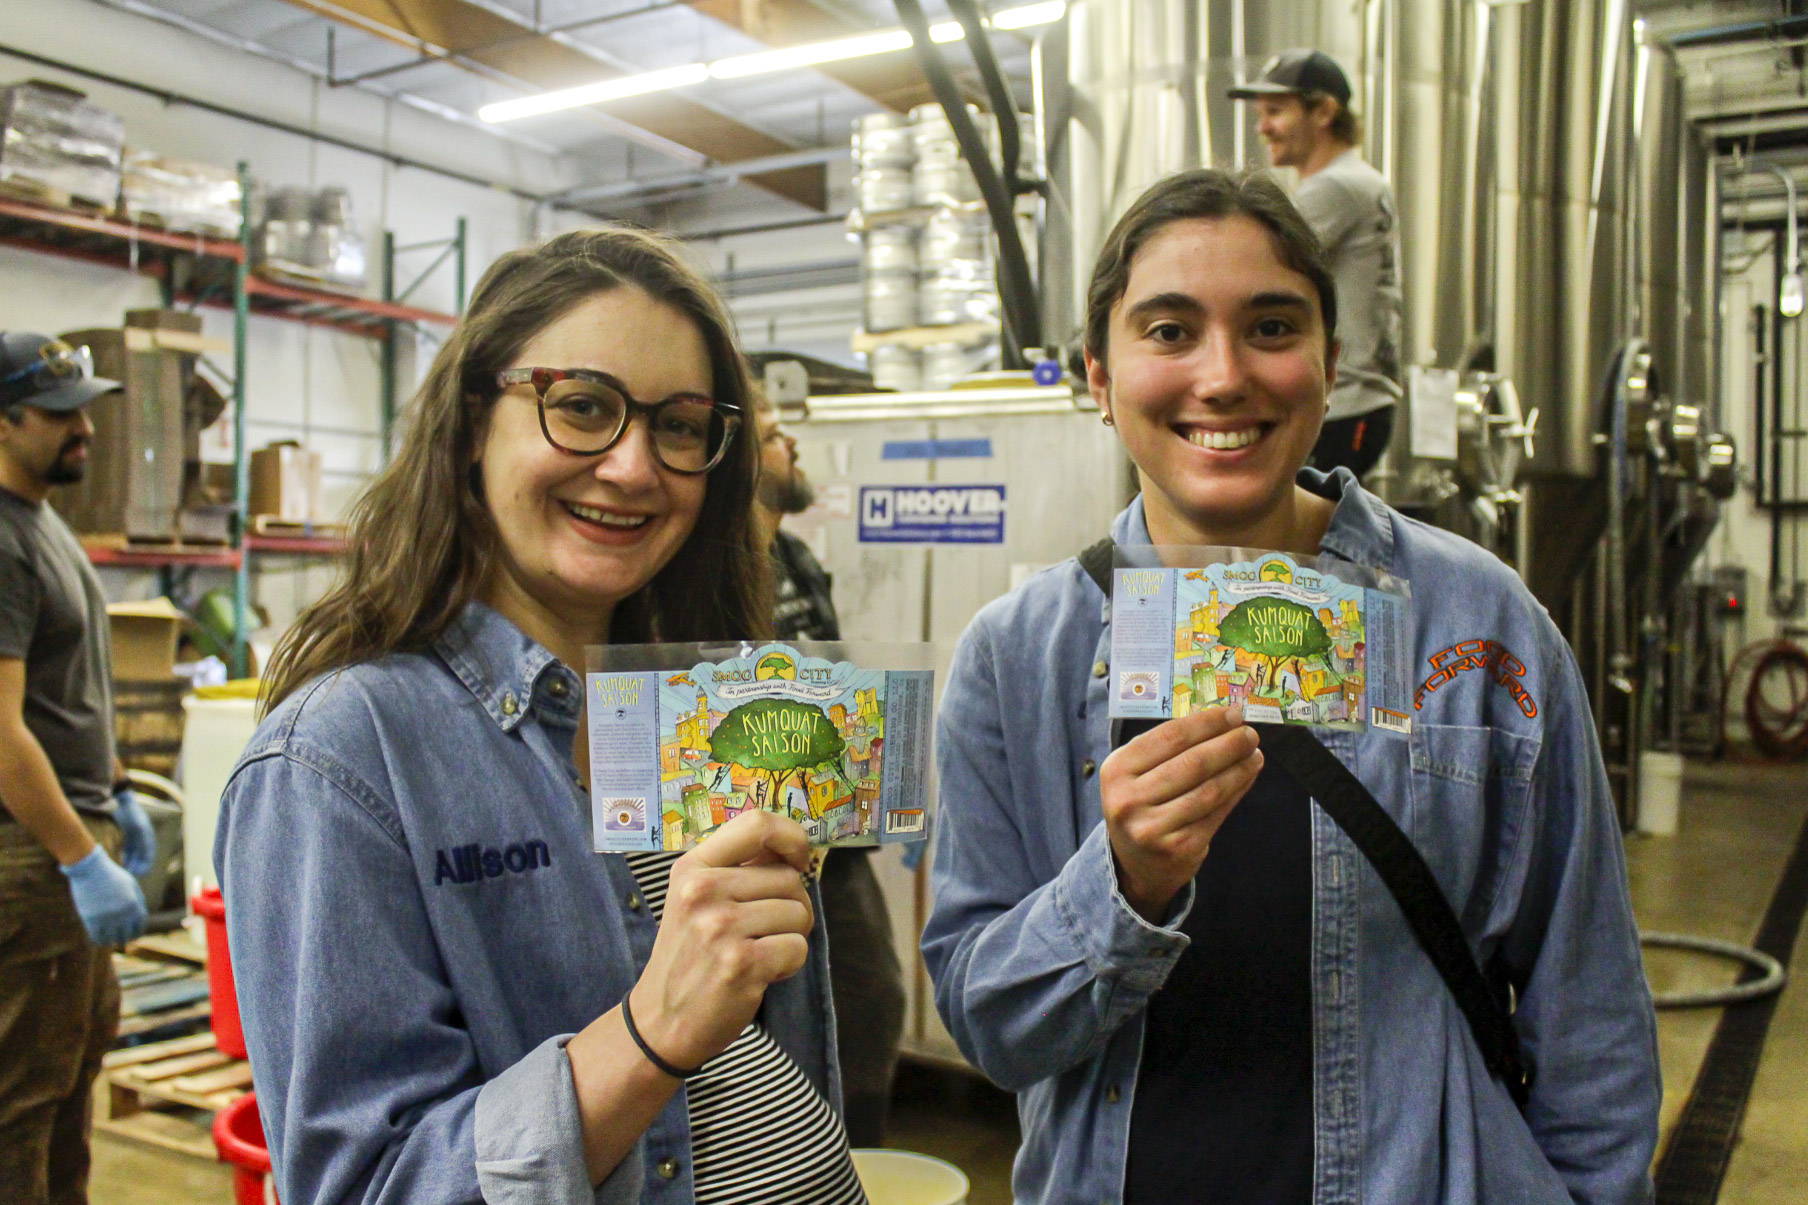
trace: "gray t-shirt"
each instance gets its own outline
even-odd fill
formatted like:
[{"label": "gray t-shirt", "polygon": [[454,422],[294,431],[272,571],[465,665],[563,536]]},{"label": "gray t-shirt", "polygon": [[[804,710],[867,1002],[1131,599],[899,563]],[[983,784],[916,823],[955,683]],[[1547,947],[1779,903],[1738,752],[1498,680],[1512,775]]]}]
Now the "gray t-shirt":
[{"label": "gray t-shirt", "polygon": [[[24,721],[44,750],[71,805],[81,812],[105,816],[115,811],[111,791],[115,750],[106,605],[97,577],[77,539],[60,516],[47,504],[34,504],[0,488],[0,657],[22,659],[25,668]],[[11,814],[0,808],[0,823],[12,822]]]},{"label": "gray t-shirt", "polygon": [[1326,250],[1338,298],[1337,335],[1341,343],[1337,381],[1329,398],[1329,419],[1351,418],[1395,403],[1401,396],[1400,347],[1402,306],[1394,199],[1385,178],[1352,149],[1344,151],[1320,171],[1302,181],[1292,199]]}]

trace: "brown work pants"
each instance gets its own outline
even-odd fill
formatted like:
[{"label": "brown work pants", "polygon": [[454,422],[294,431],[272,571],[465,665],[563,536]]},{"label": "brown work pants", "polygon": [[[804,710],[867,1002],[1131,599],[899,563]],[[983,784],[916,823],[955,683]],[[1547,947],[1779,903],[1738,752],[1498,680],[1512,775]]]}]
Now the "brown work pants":
[{"label": "brown work pants", "polygon": [[[20,824],[0,820],[0,1187],[0,1195],[11,1205],[68,1205],[87,1202],[91,1086],[118,1031],[119,993],[109,950],[93,945],[81,923],[66,880],[52,856]],[[120,847],[119,830],[113,821],[85,818],[97,841],[115,857]]]}]

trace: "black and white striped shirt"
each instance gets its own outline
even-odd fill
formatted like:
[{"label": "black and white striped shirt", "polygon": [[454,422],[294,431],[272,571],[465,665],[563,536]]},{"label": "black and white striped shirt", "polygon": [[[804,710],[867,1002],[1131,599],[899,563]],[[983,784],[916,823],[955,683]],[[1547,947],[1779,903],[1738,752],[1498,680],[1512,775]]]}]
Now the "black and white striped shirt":
[{"label": "black and white striped shirt", "polygon": [[[848,1141],[841,1119],[803,1073],[756,1019],[686,1084],[692,1139],[693,1178],[697,1205],[865,1205],[866,1199],[848,1152]],[[665,852],[644,852],[624,855],[654,918],[662,918],[672,864],[680,854]]]}]

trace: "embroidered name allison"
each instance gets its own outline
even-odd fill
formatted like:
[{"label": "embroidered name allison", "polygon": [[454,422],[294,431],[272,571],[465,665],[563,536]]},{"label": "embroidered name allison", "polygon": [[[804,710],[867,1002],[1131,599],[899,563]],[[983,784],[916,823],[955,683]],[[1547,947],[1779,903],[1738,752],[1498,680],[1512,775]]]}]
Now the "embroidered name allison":
[{"label": "embroidered name allison", "polygon": [[551,865],[550,850],[544,841],[532,840],[527,842],[511,844],[500,849],[475,843],[437,851],[435,887],[444,883],[467,884],[509,873],[523,873]]}]

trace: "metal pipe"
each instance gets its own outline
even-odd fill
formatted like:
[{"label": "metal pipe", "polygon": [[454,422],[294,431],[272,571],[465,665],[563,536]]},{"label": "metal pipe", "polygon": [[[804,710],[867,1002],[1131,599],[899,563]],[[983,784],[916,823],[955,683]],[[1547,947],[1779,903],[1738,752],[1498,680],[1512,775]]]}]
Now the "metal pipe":
[{"label": "metal pipe", "polygon": [[1014,342],[1012,359],[1021,361],[1024,348],[1043,346],[1037,296],[1015,220],[1012,199],[992,163],[988,151],[968,113],[958,87],[937,46],[930,39],[928,21],[918,0],[893,0],[903,25],[911,32],[914,50],[924,73],[928,77],[985,201],[998,243],[998,264],[1008,346]]},{"label": "metal pipe", "polygon": [[685,241],[712,241],[729,238],[742,237],[832,224],[839,225],[844,224],[848,216],[846,211],[805,218],[732,227],[726,227],[690,232],[675,232],[676,236]]},{"label": "metal pipe", "polygon": [[845,142],[837,145],[803,149],[743,160],[714,163],[700,170],[627,180],[605,185],[579,186],[546,196],[549,202],[571,204],[623,199],[643,194],[715,183],[732,183],[747,176],[831,162],[850,155],[850,148]]},{"label": "metal pipe", "polygon": [[551,27],[540,27],[537,20],[532,27],[499,39],[464,47],[456,52],[441,51],[420,42],[417,47],[421,55],[415,59],[373,69],[353,76],[338,77],[333,74],[332,27],[328,28],[329,46],[328,84],[334,87],[356,84],[430,63],[447,63],[461,65],[475,54],[542,38],[551,39],[577,30],[679,7],[689,7],[684,0],[663,0],[635,9],[593,16]]},{"label": "metal pipe", "polygon": [[[357,143],[331,135],[138,82],[7,45],[0,45],[0,53],[155,98],[167,106],[181,105],[235,119],[302,138],[371,156],[396,166],[418,170],[536,203],[550,203],[544,196],[457,170],[438,166],[400,154]],[[559,205],[562,209],[584,212],[571,206]]]},{"label": "metal pipe", "polygon": [[1782,317],[1798,317],[1803,311],[1803,280],[1798,228],[1796,188],[1793,177],[1774,163],[1754,160],[1745,165],[1747,171],[1767,171],[1775,175],[1785,186],[1787,223],[1786,230],[1787,247],[1777,284],[1777,308]]},{"label": "metal pipe", "polygon": [[1792,16],[1769,21],[1745,22],[1704,27],[1671,35],[1666,40],[1672,47],[1685,48],[1741,41],[1755,41],[1791,38],[1808,32],[1808,16]]},{"label": "metal pipe", "polygon": [[[328,74],[312,63],[251,39],[238,37],[198,21],[138,0],[95,0],[97,4],[179,29],[184,32],[235,50],[279,63],[310,77],[325,82]],[[560,154],[559,149],[515,131],[496,128],[471,115],[408,92],[361,84],[357,89],[388,100],[392,100],[448,121],[463,125],[550,156]]]},{"label": "metal pipe", "polygon": [[454,267],[454,313],[462,315],[465,307],[467,286],[468,221],[462,214],[456,219],[455,234],[456,253]]},{"label": "metal pipe", "polygon": [[[398,377],[396,326],[392,323],[379,351],[381,446],[382,463],[388,464],[393,448],[393,435],[396,413],[396,389]],[[385,229],[383,235],[381,294],[385,302],[394,301],[397,248],[393,231]]]},{"label": "metal pipe", "polygon": [[992,52],[989,35],[976,4],[971,0],[948,0],[949,9],[963,28],[967,47],[980,75],[992,108],[995,122],[999,131],[1002,172],[1006,188],[1013,196],[1026,190],[1018,175],[1021,150],[1017,108]]},{"label": "metal pipe", "polygon": [[239,192],[240,225],[239,242],[246,252],[235,259],[233,269],[234,333],[234,367],[232,387],[235,498],[234,502],[235,540],[239,553],[234,579],[234,623],[231,656],[231,672],[236,678],[248,675],[247,632],[249,613],[249,554],[246,548],[249,524],[250,473],[246,447],[246,433],[249,295],[248,290],[248,266],[252,235],[250,207],[250,171],[245,160],[236,164]]}]

